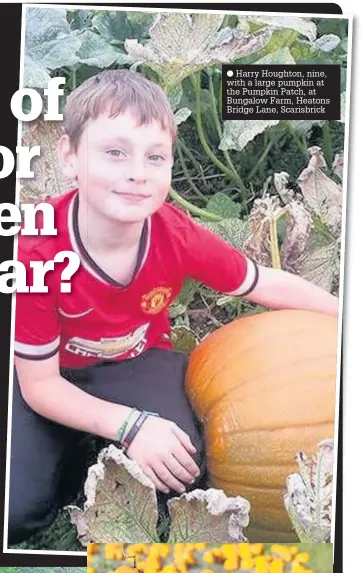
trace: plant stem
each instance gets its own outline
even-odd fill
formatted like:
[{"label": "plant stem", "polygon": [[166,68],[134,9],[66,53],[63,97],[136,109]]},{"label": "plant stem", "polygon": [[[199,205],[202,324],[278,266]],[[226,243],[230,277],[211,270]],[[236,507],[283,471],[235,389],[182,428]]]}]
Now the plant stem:
[{"label": "plant stem", "polygon": [[[212,112],[215,125],[220,141],[222,137],[222,130],[219,118],[218,113],[214,88],[213,82],[213,78],[211,74],[209,74],[209,90],[211,95],[212,107]],[[240,180],[242,187],[243,185],[242,181],[233,164],[228,151],[229,150],[223,150],[224,155],[227,163],[236,176]]]},{"label": "plant stem", "polygon": [[193,85],[195,91],[196,101],[196,125],[201,144],[205,152],[209,157],[221,170],[227,174],[229,178],[235,182],[241,189],[245,194],[246,190],[244,185],[239,176],[238,176],[220,161],[216,156],[210,147],[206,139],[202,124],[201,114],[200,81],[200,76],[198,72],[196,76],[191,74],[190,79]]},{"label": "plant stem", "polygon": [[278,244],[277,229],[277,218],[273,217],[271,220],[270,234],[271,238],[271,252],[272,264],[273,268],[280,269],[281,267],[279,248]]},{"label": "plant stem", "polygon": [[188,157],[193,164],[197,171],[201,170],[200,169],[200,165],[193,154],[181,138],[178,138],[178,141],[182,150]]},{"label": "plant stem", "polygon": [[77,85],[76,78],[76,69],[74,66],[71,71],[72,89],[72,91],[76,89]]},{"label": "plant stem", "polygon": [[332,144],[330,131],[329,122],[325,121],[322,128],[323,136],[323,152],[328,168],[332,168],[331,167],[333,160]]},{"label": "plant stem", "polygon": [[302,142],[299,137],[295,129],[292,125],[290,121],[286,121],[286,123],[288,127],[288,129],[296,143],[303,155],[309,159],[309,155],[305,140]]},{"label": "plant stem", "polygon": [[169,193],[170,197],[194,215],[202,217],[206,220],[213,221],[219,221],[223,220],[223,217],[203,209],[197,207],[190,203],[182,197],[171,187]]},{"label": "plant stem", "polygon": [[272,264],[273,268],[281,269],[281,265],[279,247],[278,243],[277,224],[278,220],[284,215],[285,211],[284,209],[277,214],[279,215],[272,216],[271,220],[270,233],[271,252]]},{"label": "plant stem", "polygon": [[176,147],[180,161],[186,177],[186,179],[189,185],[194,191],[198,197],[200,197],[206,204],[208,201],[207,199],[203,194],[197,187],[194,183],[191,177],[185,161],[181,150],[181,147],[178,141],[176,143]]}]

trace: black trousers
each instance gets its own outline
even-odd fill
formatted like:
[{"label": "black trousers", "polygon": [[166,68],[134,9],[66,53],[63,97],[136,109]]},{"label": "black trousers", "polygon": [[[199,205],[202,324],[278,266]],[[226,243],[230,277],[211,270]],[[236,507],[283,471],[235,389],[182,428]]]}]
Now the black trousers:
[{"label": "black trousers", "polygon": [[[15,373],[13,393],[10,476],[8,544],[12,545],[24,541],[41,528],[48,526],[54,519],[61,504],[60,489],[65,478],[63,470],[66,457],[71,449],[76,447],[85,434],[50,421],[35,413],[25,402],[21,394],[17,378]],[[160,416],[175,422],[190,436],[192,442],[197,449],[195,460],[201,471],[198,484],[202,478],[205,467],[204,445],[199,424],[184,391],[184,383],[188,357],[182,353],[157,349],[151,349],[136,358],[116,363],[105,363],[79,370],[61,370],[62,376],[84,390],[89,394],[108,401],[159,413]]]}]

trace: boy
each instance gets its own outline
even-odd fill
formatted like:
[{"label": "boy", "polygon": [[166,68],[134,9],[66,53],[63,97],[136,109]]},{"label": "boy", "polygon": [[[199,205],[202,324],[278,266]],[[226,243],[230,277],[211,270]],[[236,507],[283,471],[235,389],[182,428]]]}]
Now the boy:
[{"label": "boy", "polygon": [[52,260],[58,251],[73,250],[80,256],[81,265],[72,279],[72,293],[60,293],[61,265],[47,275],[48,294],[18,294],[16,310],[15,376],[12,427],[9,520],[9,543],[17,543],[51,522],[57,509],[60,473],[65,453],[85,431],[119,443],[131,459],[136,460],[160,492],[182,492],[196,485],[202,475],[203,447],[199,426],[183,388],[187,357],[172,350],[167,308],[179,293],[185,277],[191,277],[220,292],[243,296],[251,301],[275,309],[296,308],[338,314],[338,300],[330,294],[298,277],[285,272],[259,266],[216,236],[195,223],[183,212],[165,202],[170,187],[176,126],[166,96],[157,85],[137,74],[124,70],[105,71],[89,79],[70,95],[64,114],[64,134],[59,143],[59,159],[64,175],[77,181],[77,188],[53,201],[58,232],[56,237],[20,237],[18,258],[28,267],[31,260]]}]

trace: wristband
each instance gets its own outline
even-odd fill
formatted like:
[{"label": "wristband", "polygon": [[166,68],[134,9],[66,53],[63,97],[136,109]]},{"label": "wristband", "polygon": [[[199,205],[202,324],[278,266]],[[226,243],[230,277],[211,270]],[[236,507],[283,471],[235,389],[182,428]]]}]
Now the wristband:
[{"label": "wristband", "polygon": [[122,442],[123,435],[126,429],[128,423],[132,415],[136,410],[137,412],[137,408],[132,408],[131,412],[128,415],[126,419],[122,424],[118,431],[115,440],[116,438],[116,441]]},{"label": "wristband", "polygon": [[136,436],[140,429],[143,424],[149,416],[159,416],[159,414],[157,413],[150,412],[143,410],[140,414],[136,421],[133,425],[121,444],[124,452],[126,453],[132,442]]},{"label": "wristband", "polygon": [[142,411],[123,440],[122,444],[121,445],[124,452],[125,454],[136,436],[141,427],[148,417],[149,416],[147,412],[143,411]]}]

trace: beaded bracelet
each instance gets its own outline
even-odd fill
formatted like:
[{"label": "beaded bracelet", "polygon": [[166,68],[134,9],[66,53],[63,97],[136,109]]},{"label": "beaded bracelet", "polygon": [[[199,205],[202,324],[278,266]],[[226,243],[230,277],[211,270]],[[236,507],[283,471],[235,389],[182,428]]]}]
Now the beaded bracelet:
[{"label": "beaded bracelet", "polygon": [[132,408],[131,412],[128,415],[126,419],[122,424],[117,433],[116,437],[116,441],[122,442],[123,436],[126,429],[128,423],[132,415],[136,410],[137,412],[137,408]]}]

